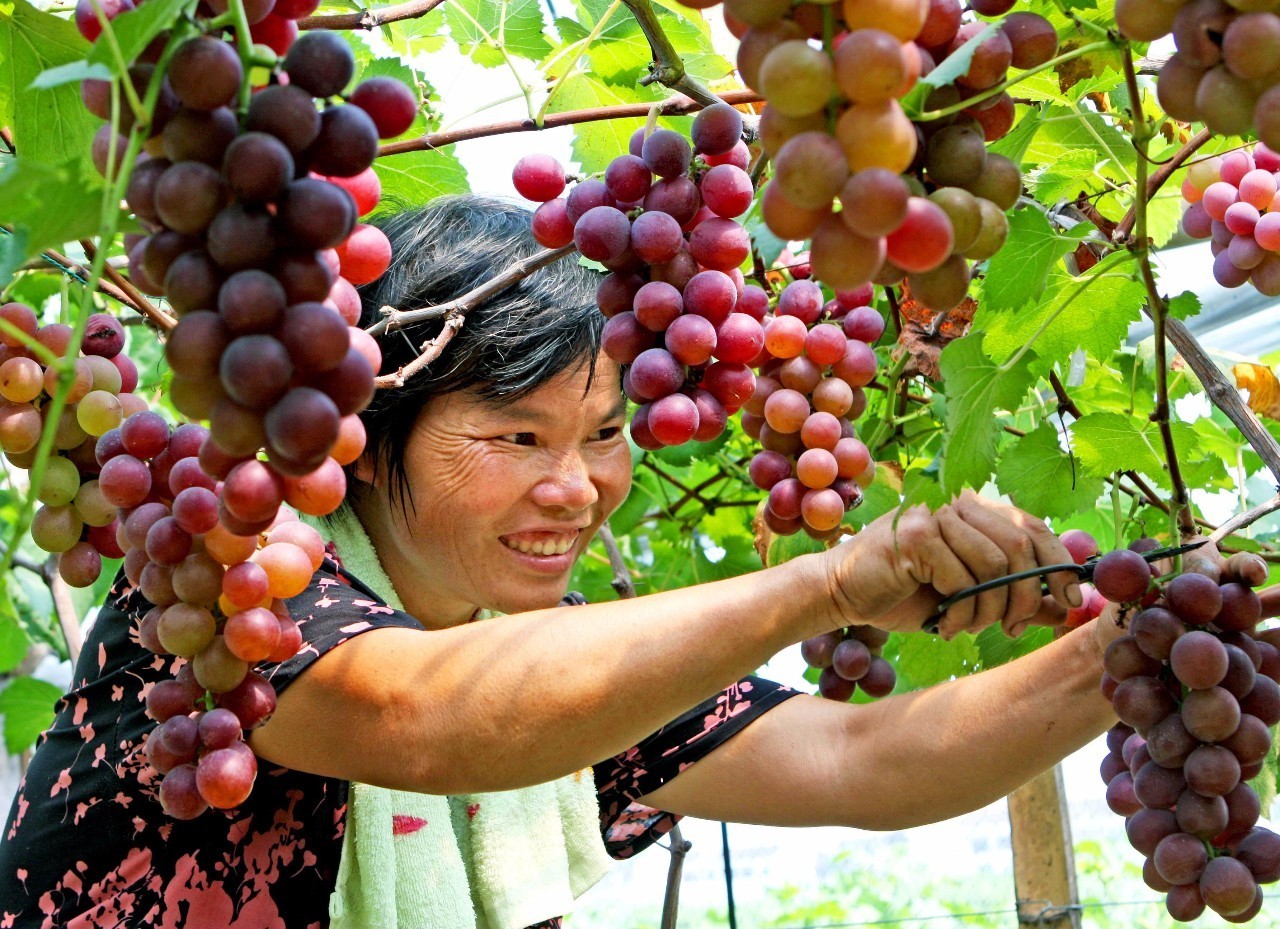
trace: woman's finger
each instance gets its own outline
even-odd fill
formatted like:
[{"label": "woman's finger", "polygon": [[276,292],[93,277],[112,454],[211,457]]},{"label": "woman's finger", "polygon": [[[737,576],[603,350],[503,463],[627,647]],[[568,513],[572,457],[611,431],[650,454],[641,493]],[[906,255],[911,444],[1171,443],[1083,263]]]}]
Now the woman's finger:
[{"label": "woman's finger", "polygon": [[[1024,531],[1034,547],[1038,564],[1042,566],[1073,563],[1074,560],[1058,538],[1043,521],[1011,506],[1008,511],[1009,520]],[[1084,603],[1077,573],[1064,571],[1050,574],[1045,577],[1051,595],[1067,608],[1076,608]]]},{"label": "woman's finger", "polygon": [[[969,523],[998,545],[1005,554],[1008,574],[1016,574],[1037,568],[1035,548],[1025,533],[1007,520],[1006,514],[975,504],[974,499],[966,495],[956,505],[957,512]],[[1040,608],[1042,596],[1040,577],[1031,577],[1016,582],[1009,586],[1009,598],[1004,625],[1006,633],[1012,635],[1012,625],[1035,615]]]},{"label": "woman's finger", "polygon": [[[976,583],[975,578],[940,534],[937,515],[924,512],[924,518],[907,518],[918,516],[914,511],[904,516],[897,528],[895,536],[899,552],[913,580],[919,584],[932,586],[936,591],[946,597],[972,586]],[[939,631],[946,639],[972,624],[975,605],[972,598],[965,598],[950,608],[939,625]]]},{"label": "woman's finger", "polygon": [[1035,614],[1027,619],[1014,622],[1006,630],[1011,637],[1015,638],[1019,636],[1031,625],[1056,627],[1062,625],[1065,621],[1068,613],[1067,609],[1051,596],[1046,595],[1041,597]]},{"label": "woman's finger", "polygon": [[1259,592],[1259,597],[1262,603],[1262,618],[1269,618],[1280,616],[1280,585],[1269,588]]},{"label": "woman's finger", "polygon": [[1226,576],[1239,581],[1250,587],[1258,587],[1267,580],[1268,574],[1267,564],[1258,554],[1250,552],[1237,552],[1228,558],[1226,564]]},{"label": "woman's finger", "polygon": [[[998,545],[963,519],[953,507],[947,506],[937,512],[939,529],[947,545],[964,564],[968,570],[980,583],[1003,577],[1008,574],[1008,560]],[[1005,620],[1009,601],[1008,586],[1000,586],[976,595],[976,606],[972,622],[974,630]]]}]

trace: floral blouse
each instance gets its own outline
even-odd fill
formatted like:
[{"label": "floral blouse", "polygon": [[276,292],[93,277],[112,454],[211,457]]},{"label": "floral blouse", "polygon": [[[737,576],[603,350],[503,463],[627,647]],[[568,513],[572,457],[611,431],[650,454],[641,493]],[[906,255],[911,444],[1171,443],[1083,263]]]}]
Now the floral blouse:
[{"label": "floral blouse", "polygon": [[[212,810],[188,822],[166,817],[157,798],[159,777],[145,759],[144,744],[155,723],[145,716],[145,696],[155,683],[173,676],[186,659],[156,656],[139,645],[138,623],[150,606],[121,576],[89,633],[73,675],[72,690],[57,703],[54,723],[42,737],[12,806],[0,845],[0,927],[154,927],[173,929],[317,929],[328,925],[328,900],[334,888],[343,841],[348,782],[262,763],[250,799],[233,811]],[[671,829],[679,817],[634,802],[703,757],[758,716],[799,692],[779,684],[750,676],[676,719],[631,749],[594,766],[605,846],[614,859],[631,857]],[[322,655],[362,632],[392,626],[422,629],[411,616],[387,607],[368,587],[327,560],[308,589],[288,603],[304,635],[302,649],[285,663],[258,666],[280,693]],[[557,929],[558,916],[532,929]],[[396,817],[393,832],[404,826]]]}]

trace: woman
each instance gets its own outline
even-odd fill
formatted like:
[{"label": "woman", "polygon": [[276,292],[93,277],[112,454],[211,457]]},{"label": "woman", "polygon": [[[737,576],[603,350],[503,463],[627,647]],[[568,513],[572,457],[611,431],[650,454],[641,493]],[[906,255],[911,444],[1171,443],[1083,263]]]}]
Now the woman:
[{"label": "woman", "polygon": [[[838,824],[889,830],[953,816],[997,799],[1104,731],[1115,719],[1098,690],[1101,650],[1116,632],[1106,617],[1004,667],[935,688],[862,706],[831,703],[747,675],[781,649],[830,629],[866,622],[891,631],[915,631],[945,595],[985,579],[1070,558],[1043,522],[971,494],[932,514],[921,508],[878,521],[842,546],[751,575],[628,601],[560,607],[574,562],[628,490],[631,468],[617,366],[601,355],[591,273],[561,261],[472,312],[444,356],[401,389],[381,393],[364,418],[371,443],[352,474],[348,533],[307,591],[289,604],[306,640],[298,656],[266,670],[280,694],[276,715],[250,737],[261,764],[253,795],[239,811],[171,822],[154,801],[157,778],[145,765],[145,692],[183,663],[143,651],[135,627],[149,604],[119,585],[95,623],[56,721],[38,749],[13,808],[0,857],[0,925],[321,927],[333,912],[351,924],[360,907],[387,925],[553,926],[567,907],[564,894],[540,897],[539,881],[487,875],[478,842],[509,834],[539,842],[539,828],[497,823],[485,834],[487,808],[471,801],[445,809],[457,822],[398,812],[363,838],[445,835],[445,851],[462,855],[461,885],[437,884],[434,862],[370,899],[372,851],[343,847],[352,782],[429,798],[572,784],[593,764],[601,833],[586,840],[570,820],[572,801],[551,818],[566,838],[552,877],[580,893],[599,869],[564,878],[603,838],[610,855],[624,857],[651,843],[680,815],[779,825]],[[369,321],[379,306],[417,307],[446,302],[532,249],[526,212],[493,201],[460,197],[389,222],[397,262],[365,298]],[[1031,580],[964,601],[947,612],[943,633],[1052,620],[1082,597],[1071,576],[1055,575],[1048,599]],[[421,328],[382,337],[388,370],[407,362],[432,331]],[[511,615],[472,623],[482,609]]]}]

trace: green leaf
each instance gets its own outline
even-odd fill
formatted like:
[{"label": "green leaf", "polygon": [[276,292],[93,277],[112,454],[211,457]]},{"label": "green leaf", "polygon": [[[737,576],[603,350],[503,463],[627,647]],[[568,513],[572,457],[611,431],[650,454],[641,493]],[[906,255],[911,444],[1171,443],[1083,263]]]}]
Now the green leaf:
[{"label": "green leaf", "polygon": [[1094,156],[1097,170],[1101,175],[1114,180],[1128,180],[1134,170],[1136,156],[1127,136],[1123,135],[1098,113],[1064,106],[1049,106],[1043,110],[1038,131],[1027,148],[1025,157],[1035,164],[1051,164],[1065,155],[1082,150],[1089,151]]},{"label": "green leaf", "polygon": [[[583,173],[601,172],[621,152],[627,152],[630,136],[646,123],[643,117],[636,118],[603,120],[578,124],[574,128],[572,152]],[[662,97],[651,87],[620,88],[612,86],[587,73],[579,72],[566,79],[549,107],[547,112],[565,112],[571,110],[658,101]],[[687,117],[660,120],[665,125],[685,131],[691,121]]]},{"label": "green leaf", "polygon": [[40,11],[24,0],[12,0],[12,5],[0,6],[0,108],[0,124],[11,127],[17,152],[32,163],[59,164],[75,156],[88,166],[90,162],[90,142],[100,123],[82,105],[78,88],[68,83],[49,88],[33,88],[32,84],[43,72],[59,66],[82,61],[89,52],[89,46],[69,20]]},{"label": "green leaf", "polygon": [[1079,151],[1066,154],[1035,175],[1032,186],[1036,199],[1047,206],[1053,206],[1064,200],[1074,200],[1080,192],[1092,192],[1100,188],[1101,182],[1092,171],[1097,161],[1092,153],[1085,151]]},{"label": "green leaf", "polygon": [[[1071,425],[1073,443],[1080,460],[1091,473],[1101,476],[1124,470],[1138,471],[1169,485],[1164,465],[1164,449],[1157,424],[1145,418],[1112,412],[1097,412],[1086,415]],[[1179,459],[1193,455],[1198,449],[1198,438],[1191,424],[1176,422],[1170,425]]]},{"label": "green leaf", "polygon": [[1263,816],[1269,818],[1271,809],[1277,796],[1277,785],[1280,780],[1280,743],[1273,738],[1272,743],[1263,764],[1262,770],[1249,782],[1258,795]]},{"label": "green leaf", "polygon": [[32,677],[20,677],[11,681],[0,693],[0,712],[4,718],[4,739],[7,751],[11,754],[19,754],[33,746],[40,734],[49,728],[55,716],[54,705],[64,695],[58,687]]},{"label": "green leaf", "polygon": [[989,261],[982,305],[986,311],[1016,310],[1041,294],[1050,270],[1063,256],[1073,251],[1078,243],[1075,237],[1057,234],[1041,211],[1032,207],[1014,211],[1009,220],[1009,235],[1004,247]]},{"label": "green leaf", "polygon": [[3,206],[3,219],[26,233],[23,245],[24,258],[34,256],[44,249],[93,234],[100,224],[100,182],[80,174],[81,162],[68,162],[60,166],[34,161],[23,156],[13,160],[0,170],[0,202]]},{"label": "green leaf", "polygon": [[798,532],[790,536],[774,535],[771,539],[767,550],[766,563],[767,567],[773,567],[798,557],[826,550],[826,543],[813,539],[803,532]]},{"label": "green leaf", "polygon": [[1189,290],[1184,292],[1168,301],[1169,315],[1173,318],[1185,320],[1199,314],[1202,308],[1201,302],[1198,296]]},{"label": "green leaf", "polygon": [[396,202],[412,207],[419,206],[438,196],[470,192],[466,170],[450,146],[446,148],[400,154],[378,159],[373,166],[382,184],[384,203]]},{"label": "green leaf", "polygon": [[1053,640],[1053,631],[1050,627],[1031,626],[1021,635],[1015,639],[1010,639],[997,624],[986,628],[976,636],[976,643],[980,656],[981,664],[984,669],[999,666],[1038,649]]},{"label": "green leaf", "polygon": [[7,673],[17,667],[25,657],[31,644],[31,640],[16,617],[12,615],[5,615],[0,618],[0,673]]},{"label": "green leaf", "polygon": [[1021,167],[1031,143],[1037,134],[1042,124],[1042,113],[1038,110],[1030,110],[1008,134],[988,147],[989,151],[997,153],[1009,158]]},{"label": "green leaf", "polygon": [[452,38],[473,61],[485,67],[498,67],[506,62],[505,54],[540,62],[552,48],[545,35],[542,5],[536,0],[451,0],[445,7],[445,16]]},{"label": "green leaf", "polygon": [[1056,364],[1065,363],[1076,348],[1083,348],[1097,359],[1106,359],[1124,341],[1129,325],[1139,319],[1146,294],[1142,283],[1127,277],[1110,276],[1114,270],[1129,263],[1132,257],[1126,253],[1116,253],[1077,278],[1057,271],[1050,276],[1047,288],[1035,305],[1014,313],[1003,313],[981,320],[987,331],[986,347],[994,358],[1010,357],[1033,340],[1037,358],[1031,365],[1032,370],[1044,375]]},{"label": "green leaf", "polygon": [[1046,422],[1012,445],[1002,456],[997,472],[997,484],[1001,492],[1010,497],[1018,507],[1043,518],[1065,518],[1090,506],[1103,491],[1103,478],[1084,474],[1078,462],[1074,462],[1060,445],[1058,431],[1052,424]]},{"label": "green leaf", "polygon": [[902,690],[914,690],[970,674],[980,669],[980,654],[973,635],[961,634],[948,642],[939,636],[918,633],[900,636],[895,668],[902,683]]},{"label": "green leaf", "polygon": [[[124,61],[132,64],[157,36],[174,25],[181,16],[191,11],[196,5],[196,0],[150,0],[112,20],[111,27]],[[117,61],[106,38],[101,36],[94,44],[87,60],[109,67],[115,75],[120,76]]]},{"label": "green leaf", "polygon": [[787,243],[774,234],[764,222],[761,209],[762,197],[757,196],[742,221],[750,236],[755,248],[759,253],[765,268],[772,267],[778,260],[783,250],[787,249]]},{"label": "green leaf", "polygon": [[939,362],[948,398],[941,466],[941,487],[951,495],[966,487],[980,488],[990,477],[995,461],[1000,424],[996,414],[1000,411],[1016,408],[1035,378],[1026,367],[1030,352],[1008,372],[996,366],[983,351],[983,333],[976,333],[954,341],[943,350]]}]

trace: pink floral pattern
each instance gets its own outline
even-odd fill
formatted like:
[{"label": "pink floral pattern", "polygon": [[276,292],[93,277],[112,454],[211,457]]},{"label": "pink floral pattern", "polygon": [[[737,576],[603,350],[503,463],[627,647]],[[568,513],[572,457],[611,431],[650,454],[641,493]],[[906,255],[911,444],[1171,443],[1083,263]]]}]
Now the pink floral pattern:
[{"label": "pink floral pattern", "polygon": [[[241,809],[211,812],[185,823],[164,816],[157,799],[159,776],[145,761],[145,743],[154,723],[144,715],[146,694],[155,683],[173,676],[185,659],[155,656],[140,646],[136,626],[150,605],[120,578],[93,626],[74,674],[72,690],[58,702],[54,724],[44,733],[11,808],[0,852],[0,927],[119,929],[143,925],[171,929],[318,929],[328,925],[328,899],[334,887],[345,827],[348,782],[262,763],[252,796]],[[749,677],[670,723],[636,747],[594,767],[607,851],[616,858],[629,858],[669,830],[678,818],[633,802],[702,757],[763,712],[797,692],[770,682]],[[364,631],[389,626],[422,628],[412,617],[386,607],[367,587],[328,562],[305,592],[289,603],[304,636],[304,647],[289,661],[259,668],[281,692],[316,659]],[[427,824],[398,822],[395,831],[410,832]],[[529,929],[561,929],[557,917]],[[577,594],[565,602],[584,602]]]}]

